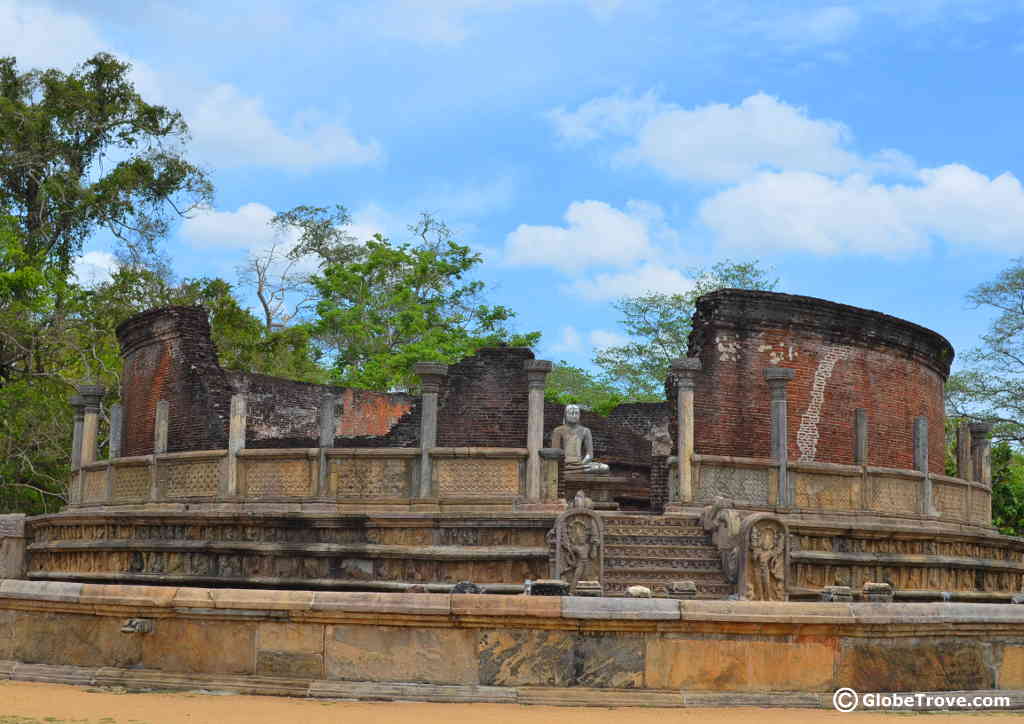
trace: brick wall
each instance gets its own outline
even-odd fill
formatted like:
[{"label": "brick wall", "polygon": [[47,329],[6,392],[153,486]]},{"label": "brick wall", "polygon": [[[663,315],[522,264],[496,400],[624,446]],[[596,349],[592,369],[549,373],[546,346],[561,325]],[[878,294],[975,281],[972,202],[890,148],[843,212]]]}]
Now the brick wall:
[{"label": "brick wall", "polygon": [[[868,413],[868,464],[901,468],[913,468],[913,419],[923,414],[929,422],[929,470],[941,474],[944,464],[943,387],[953,355],[951,345],[938,334],[905,321],[875,312],[813,298],[762,292],[723,290],[700,298],[690,339],[690,355],[700,357],[704,369],[695,378],[695,449],[697,453],[759,457],[770,457],[770,394],[762,369],[774,365],[795,369],[795,377],[788,387],[788,454],[792,461],[809,460],[849,464],[854,462],[854,410],[863,407]],[[670,377],[665,386],[670,400],[675,397],[675,381]],[[669,429],[675,434],[675,419]]]},{"label": "brick wall", "polygon": [[198,307],[172,307],[148,311],[123,322],[117,329],[123,363],[121,399],[124,408],[123,423],[123,456],[152,454],[156,405],[161,398],[169,402],[168,451],[226,448],[231,390],[225,372],[218,366],[205,309]]},{"label": "brick wall", "polygon": [[117,329],[123,359],[122,400],[124,407],[123,456],[152,453],[156,405],[161,398],[169,402],[168,451],[179,451],[226,448],[231,395],[243,392],[247,398],[247,447],[317,447],[319,402],[326,393],[340,397],[336,442],[337,447],[390,447],[415,446],[418,438],[419,414],[416,397],[400,393],[383,393],[292,381],[263,375],[223,370],[218,363],[204,307],[171,307],[148,311],[123,322]]}]

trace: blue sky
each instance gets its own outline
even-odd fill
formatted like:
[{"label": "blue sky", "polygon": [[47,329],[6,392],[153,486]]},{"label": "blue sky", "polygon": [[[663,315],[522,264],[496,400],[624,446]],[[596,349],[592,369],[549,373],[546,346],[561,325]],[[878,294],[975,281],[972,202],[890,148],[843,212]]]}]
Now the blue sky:
[{"label": "blue sky", "polygon": [[[146,98],[181,110],[193,130],[189,156],[211,170],[217,193],[214,206],[179,225],[166,245],[179,276],[234,275],[236,266],[271,241],[265,222],[273,212],[303,204],[348,206],[360,237],[379,231],[399,242],[423,209],[435,213],[485,256],[478,275],[490,285],[489,301],[514,308],[519,331],[542,330],[539,356],[587,365],[595,347],[622,341],[612,300],[624,295],[686,289],[688,269],[724,259],[759,259],[780,277],[779,291],[817,296],[897,315],[939,331],[962,354],[975,344],[990,315],[965,307],[964,295],[1024,254],[1023,118],[1024,2],[915,0],[846,3],[632,0],[384,0],[372,2],[28,2],[0,0],[0,54],[16,54],[22,67],[70,67],[102,49],[133,62],[133,79]],[[110,244],[98,236],[79,266],[85,276],[108,264]]]}]

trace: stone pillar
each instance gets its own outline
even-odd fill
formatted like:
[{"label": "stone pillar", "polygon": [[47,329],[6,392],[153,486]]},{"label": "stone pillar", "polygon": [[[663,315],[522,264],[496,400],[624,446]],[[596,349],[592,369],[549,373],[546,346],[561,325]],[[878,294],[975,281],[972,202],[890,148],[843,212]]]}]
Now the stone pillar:
[{"label": "stone pillar", "polygon": [[966,421],[961,421],[957,427],[956,451],[957,467],[957,474],[961,479],[973,481],[974,477],[971,448],[971,439],[969,425]]},{"label": "stone pillar", "polygon": [[101,401],[106,392],[106,387],[96,384],[86,384],[78,387],[78,392],[84,403],[84,412],[81,439],[80,464],[83,466],[96,461],[98,430],[99,410]]},{"label": "stone pillar", "polygon": [[156,412],[154,428],[154,442],[153,449],[155,455],[166,453],[168,446],[169,416],[169,403],[165,400],[159,400],[156,406]]},{"label": "stone pillar", "polygon": [[692,459],[694,452],[694,397],[695,377],[702,367],[700,359],[692,357],[674,359],[671,363],[671,371],[675,375],[677,384],[677,418],[678,422],[677,441],[678,489],[669,493],[669,502],[684,504],[693,501]]},{"label": "stone pillar", "polygon": [[110,411],[109,450],[108,456],[110,460],[121,457],[123,428],[123,407],[120,403],[116,403],[111,406]]},{"label": "stone pillar", "polygon": [[922,515],[933,515],[933,488],[928,466],[928,419],[924,416],[919,416],[914,419],[913,438],[913,452],[914,468],[925,474],[922,491]]},{"label": "stone pillar", "polygon": [[990,487],[992,483],[991,474],[991,448],[990,435],[993,425],[989,422],[970,423],[972,469],[974,481],[980,482]]},{"label": "stone pillar", "polygon": [[26,516],[21,514],[0,515],[0,579],[16,579],[23,578],[25,573],[25,553],[26,547],[25,520]]},{"label": "stone pillar", "polygon": [[855,438],[854,461],[856,465],[868,465],[868,423],[867,410],[862,408],[855,409]]},{"label": "stone pillar", "polygon": [[561,462],[564,457],[564,451],[559,448],[541,448],[538,453],[541,460],[541,499],[547,503],[553,503],[560,499],[559,490]]},{"label": "stone pillar", "polygon": [[237,496],[239,491],[239,465],[238,460],[239,452],[245,448],[245,441],[247,421],[247,402],[244,394],[235,394],[231,396],[228,444],[228,471],[225,491],[227,496]]},{"label": "stone pillar", "polygon": [[85,406],[85,399],[80,395],[76,394],[69,399],[74,411],[74,424],[71,461],[72,461],[72,470],[76,471],[80,468],[82,460],[82,440],[84,424]]},{"label": "stone pillar", "polygon": [[420,377],[422,386],[421,409],[420,445],[421,451],[419,489],[413,497],[428,498],[432,496],[432,468],[429,450],[436,446],[437,429],[438,396],[442,384],[447,375],[447,365],[438,363],[422,362],[414,364],[414,372]]},{"label": "stone pillar", "polygon": [[543,445],[544,409],[544,390],[547,376],[552,368],[552,362],[543,360],[525,360],[524,365],[528,380],[527,448],[528,452],[526,468],[526,501],[537,502],[542,499],[542,484],[541,461],[539,452]]},{"label": "stone pillar", "polygon": [[319,411],[319,437],[318,496],[327,498],[329,494],[329,463],[326,451],[334,446],[336,427],[336,413],[338,401],[334,395],[327,394],[321,400]]},{"label": "stone pillar", "polygon": [[764,369],[764,376],[771,390],[771,441],[772,455],[776,458],[778,466],[778,488],[777,503],[779,507],[792,507],[794,503],[794,495],[788,479],[788,442],[787,419],[787,385],[795,377],[795,370],[788,368],[770,367]]}]

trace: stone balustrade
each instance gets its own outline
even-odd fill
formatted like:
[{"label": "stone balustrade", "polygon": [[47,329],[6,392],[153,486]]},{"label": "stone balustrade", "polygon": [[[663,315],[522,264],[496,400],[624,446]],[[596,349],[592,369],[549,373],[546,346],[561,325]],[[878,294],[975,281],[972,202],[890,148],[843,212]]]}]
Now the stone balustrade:
[{"label": "stone balustrade", "polygon": [[[193,502],[335,502],[345,510],[377,506],[415,506],[417,510],[428,510],[431,504],[489,506],[509,510],[528,496],[527,448],[432,448],[426,450],[431,470],[428,488],[420,489],[421,448],[284,448],[192,451],[130,457],[81,464],[71,487],[71,508],[117,505]],[[541,461],[540,501],[555,504],[559,459],[550,456]],[[234,494],[229,487],[229,472],[234,458]]]}]

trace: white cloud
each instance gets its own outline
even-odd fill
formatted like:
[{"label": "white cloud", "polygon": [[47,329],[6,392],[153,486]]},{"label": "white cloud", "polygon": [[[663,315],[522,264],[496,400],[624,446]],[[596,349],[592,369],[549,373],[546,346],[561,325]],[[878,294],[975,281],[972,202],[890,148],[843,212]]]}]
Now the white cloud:
[{"label": "white cloud", "polygon": [[839,180],[807,172],[764,173],[704,201],[699,209],[700,218],[726,247],[769,251],[795,250],[826,254],[848,252],[899,255],[926,249],[936,237],[963,245],[977,245],[1011,252],[1024,248],[1024,191],[1018,179],[1008,172],[991,179],[964,166],[955,164],[918,171],[916,185],[887,185],[873,182],[865,175],[855,174]]},{"label": "white cloud", "polygon": [[630,341],[628,337],[613,331],[597,329],[590,332],[588,336],[589,341],[594,348],[601,349],[614,346],[621,346],[626,344]]},{"label": "white cloud", "polygon": [[672,294],[685,292],[693,288],[693,281],[675,268],[657,263],[648,263],[631,270],[613,273],[600,273],[589,279],[578,279],[562,288],[569,292],[590,301],[603,301],[652,292]]},{"label": "white cloud", "polygon": [[268,114],[261,99],[247,95],[232,85],[220,84],[202,93],[183,108],[183,112],[190,125],[193,137],[193,147],[200,156],[222,167],[248,165],[304,170],[341,164],[358,165],[369,163],[381,158],[382,152],[378,143],[372,139],[365,142],[357,140],[347,128],[335,122],[319,120],[314,114],[296,114],[289,129],[282,129]]},{"label": "white cloud", "polygon": [[263,100],[229,84],[202,84],[179,77],[176,69],[162,71],[119,51],[106,41],[90,21],[81,15],[5,0],[0,0],[0,37],[4,38],[3,54],[17,56],[20,69],[57,67],[67,72],[97,52],[111,52],[132,65],[130,78],[144,99],[180,110],[190,128],[192,139],[187,151],[205,163],[213,163],[219,167],[260,166],[303,171],[337,165],[361,165],[377,161],[384,155],[379,143],[372,139],[359,140],[341,123],[310,111],[293,114],[285,128],[267,112]]},{"label": "white cloud", "polygon": [[561,331],[561,337],[559,341],[548,345],[548,350],[555,356],[569,356],[581,354],[583,348],[582,343],[583,339],[578,330],[572,326],[564,326]]},{"label": "white cloud", "polygon": [[756,33],[775,45],[780,45],[789,50],[797,50],[817,46],[834,45],[847,39],[859,27],[861,18],[859,11],[847,5],[836,5],[819,8],[813,8],[785,14],[753,22],[748,29]]},{"label": "white cloud", "polygon": [[652,255],[651,236],[651,205],[627,204],[627,210],[623,212],[603,202],[590,200],[571,203],[565,215],[566,226],[541,226],[521,225],[505,238],[504,262],[511,265],[537,265],[552,266],[568,273],[579,272],[593,265],[606,264],[624,266]]},{"label": "white cloud", "polygon": [[869,159],[862,158],[847,148],[853,139],[846,126],[838,121],[811,118],[805,109],[791,105],[764,93],[753,94],[736,105],[711,104],[690,109],[659,101],[654,93],[649,92],[637,98],[615,95],[589,101],[574,111],[556,109],[548,113],[562,139],[577,142],[591,141],[612,136],[624,136],[632,141],[613,156],[618,162],[628,165],[646,165],[672,179],[698,183],[723,184],[741,181],[762,170],[809,171],[839,176],[859,169],[901,174],[914,164],[904,154],[887,149]]},{"label": "white cloud", "polygon": [[99,284],[110,280],[113,272],[118,268],[119,264],[115,257],[110,253],[102,251],[90,251],[75,260],[73,270],[75,275],[81,284],[88,286]]},{"label": "white cloud", "polygon": [[180,237],[187,243],[196,248],[205,249],[239,249],[256,250],[264,248],[274,241],[274,232],[268,223],[276,212],[261,203],[251,202],[241,206],[235,211],[220,211],[210,208],[201,209],[183,221],[180,231]]}]

